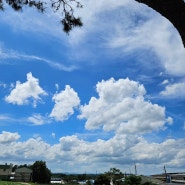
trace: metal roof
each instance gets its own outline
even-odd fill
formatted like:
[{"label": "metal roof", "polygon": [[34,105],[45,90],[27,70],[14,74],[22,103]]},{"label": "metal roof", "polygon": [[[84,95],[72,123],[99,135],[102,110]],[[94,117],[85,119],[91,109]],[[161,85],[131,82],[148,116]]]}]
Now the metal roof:
[{"label": "metal roof", "polygon": [[20,168],[19,168],[14,171],[17,173],[32,173],[32,170],[28,168],[24,167]]}]

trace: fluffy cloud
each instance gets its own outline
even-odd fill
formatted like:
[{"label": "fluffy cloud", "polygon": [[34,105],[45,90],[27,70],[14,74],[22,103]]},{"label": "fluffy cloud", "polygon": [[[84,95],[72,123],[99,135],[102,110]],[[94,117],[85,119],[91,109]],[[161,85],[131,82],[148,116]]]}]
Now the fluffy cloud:
[{"label": "fluffy cloud", "polygon": [[70,115],[72,115],[74,112],[74,108],[75,108],[79,105],[80,101],[80,100],[77,93],[68,85],[66,85],[65,90],[61,91],[60,93],[56,93],[53,97],[53,101],[55,101],[55,104],[53,109],[49,116],[49,117],[53,118],[58,121],[62,121],[68,119]]},{"label": "fluffy cloud", "polygon": [[[61,172],[65,167],[65,172],[69,170],[72,172],[77,172],[82,173],[88,169],[88,172],[95,172],[98,168],[98,172],[103,172],[109,170],[110,167],[115,166],[119,168],[124,172],[129,170],[131,164],[137,163],[140,168],[148,168],[150,172],[153,172],[150,167],[152,166],[160,170],[164,164],[168,166],[168,168],[172,168],[176,166],[183,168],[184,166],[184,150],[184,139],[168,139],[160,143],[152,142],[148,142],[142,137],[136,135],[132,135],[128,136],[124,134],[120,135],[116,135],[108,140],[103,140],[99,139],[93,142],[88,142],[80,139],[75,135],[63,137],[60,138],[59,142],[51,146],[40,138],[35,139],[31,138],[26,141],[22,142],[18,142],[8,143],[4,142],[0,144],[1,149],[0,154],[1,159],[8,159],[8,161],[19,161],[17,160],[32,162],[41,158],[41,159],[46,161],[50,168],[58,169]],[[143,173],[141,170],[139,173]]]},{"label": "fluffy cloud", "polygon": [[97,129],[103,127],[104,130],[109,131],[113,130],[119,133],[143,133],[148,132],[159,129],[164,127],[166,121],[168,122],[165,117],[165,108],[158,105],[145,100],[144,96],[146,92],[144,86],[134,81],[128,79],[123,79],[115,80],[112,78],[108,80],[100,82],[96,85],[96,90],[99,96],[98,98],[92,97],[87,105],[81,106],[81,115],[79,115],[79,119],[86,119],[86,129]]},{"label": "fluffy cloud", "polygon": [[169,83],[169,81],[167,79],[165,80],[160,84],[165,85]]},{"label": "fluffy cloud", "polygon": [[6,144],[6,143],[0,145],[1,149],[0,156],[8,161],[10,160],[19,162],[20,161],[24,161],[35,160],[39,158],[41,158],[45,159],[46,157],[45,153],[46,153],[50,146],[50,145],[44,142],[39,138],[34,139],[32,138],[31,138],[26,141],[22,142],[15,142]]},{"label": "fluffy cloud", "polygon": [[20,138],[20,135],[17,133],[13,133],[4,131],[3,130],[1,135],[0,133],[0,143],[10,143],[16,141]]},{"label": "fluffy cloud", "polygon": [[20,105],[23,105],[28,104],[32,99],[33,101],[33,106],[36,107],[38,101],[41,100],[40,96],[43,95],[47,95],[47,94],[39,85],[39,81],[38,79],[33,77],[31,72],[27,74],[27,81],[24,83],[19,82],[19,81],[16,82],[16,86],[15,87],[8,96],[5,97],[5,100],[9,103]]},{"label": "fluffy cloud", "polygon": [[160,93],[162,95],[166,97],[172,97],[170,98],[175,97],[185,97],[185,90],[184,92],[185,86],[185,82],[180,82],[178,83],[170,84],[165,87],[165,90]]}]

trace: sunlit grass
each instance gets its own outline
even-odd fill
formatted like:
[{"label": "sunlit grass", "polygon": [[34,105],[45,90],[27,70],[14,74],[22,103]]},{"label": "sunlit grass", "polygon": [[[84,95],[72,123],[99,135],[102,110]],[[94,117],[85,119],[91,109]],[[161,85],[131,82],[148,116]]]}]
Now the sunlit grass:
[{"label": "sunlit grass", "polygon": [[24,185],[24,183],[17,182],[5,181],[0,181],[0,185]]},{"label": "sunlit grass", "polygon": [[[47,184],[37,184],[37,183],[32,183],[32,182],[29,182],[29,183],[24,183],[24,182],[0,181],[0,185],[47,185]],[[66,185],[74,185],[74,184],[66,184]],[[48,185],[50,185],[48,184]]]},{"label": "sunlit grass", "polygon": [[[0,181],[0,185],[43,185],[41,184],[34,183],[28,182],[30,183],[23,182],[19,182],[5,181]],[[46,185],[46,184],[45,183],[45,185]]]}]

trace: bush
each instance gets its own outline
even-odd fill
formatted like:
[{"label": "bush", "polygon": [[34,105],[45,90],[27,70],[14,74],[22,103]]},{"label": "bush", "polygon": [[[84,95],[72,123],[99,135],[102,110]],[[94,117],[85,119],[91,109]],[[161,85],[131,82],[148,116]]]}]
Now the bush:
[{"label": "bush", "polygon": [[125,178],[125,185],[140,185],[141,183],[141,177],[139,176],[132,175]]}]

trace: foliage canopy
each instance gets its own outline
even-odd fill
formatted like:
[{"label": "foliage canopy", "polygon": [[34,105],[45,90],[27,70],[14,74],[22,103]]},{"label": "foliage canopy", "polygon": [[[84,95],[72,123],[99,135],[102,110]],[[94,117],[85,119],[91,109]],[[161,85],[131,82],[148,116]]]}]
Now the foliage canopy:
[{"label": "foliage canopy", "polygon": [[46,163],[47,162],[41,161],[36,161],[31,167],[31,168],[33,171],[32,180],[33,182],[42,183],[50,183],[51,177],[51,171],[47,168]]},{"label": "foliage canopy", "polygon": [[20,11],[23,10],[24,7],[33,7],[37,9],[40,12],[44,13],[47,8],[51,8],[54,12],[58,12],[61,14],[62,18],[60,21],[62,23],[64,32],[68,33],[71,30],[75,27],[79,26],[80,27],[83,25],[81,19],[81,18],[75,16],[74,13],[74,7],[80,8],[84,7],[76,0],[50,0],[50,2],[46,0],[45,1],[39,0],[0,0],[0,10],[4,10],[4,5],[7,4],[11,7],[16,11]]}]

